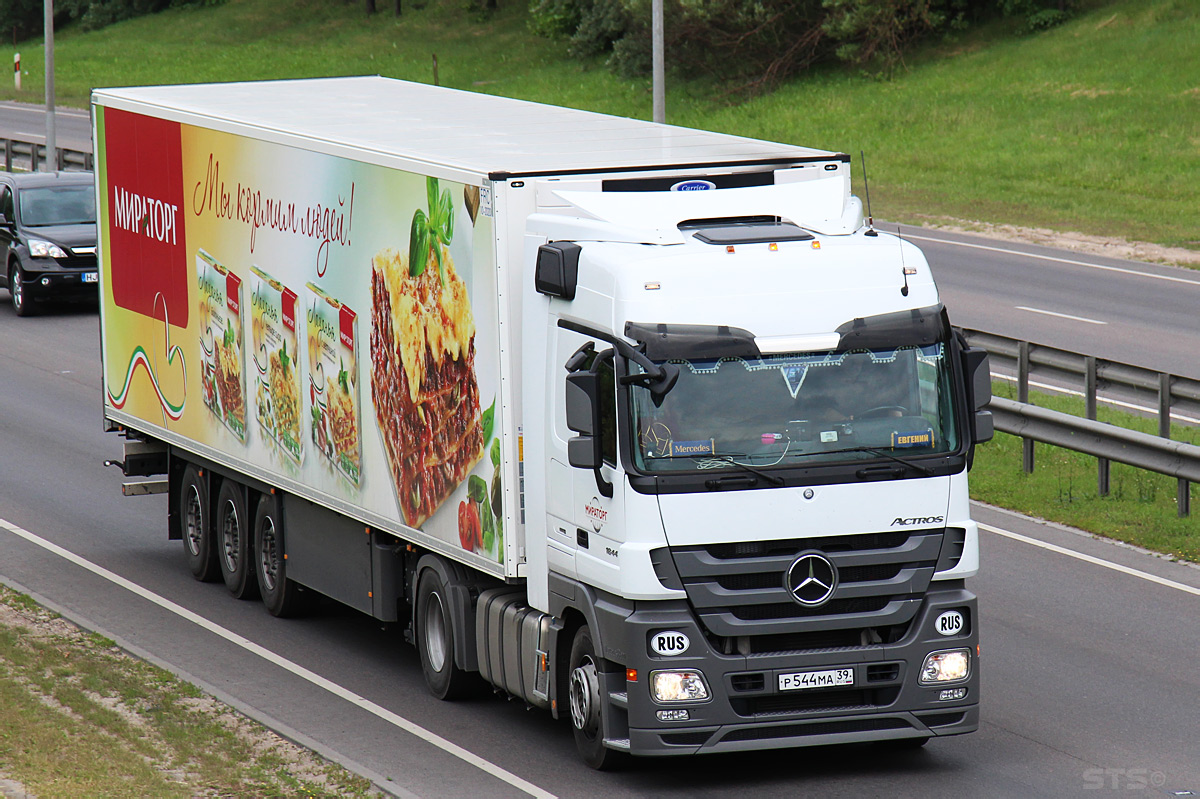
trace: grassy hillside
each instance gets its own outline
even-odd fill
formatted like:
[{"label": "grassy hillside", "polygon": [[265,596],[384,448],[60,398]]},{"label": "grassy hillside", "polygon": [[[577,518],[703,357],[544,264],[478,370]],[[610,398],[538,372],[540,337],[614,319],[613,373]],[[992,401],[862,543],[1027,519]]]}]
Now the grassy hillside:
[{"label": "grassy hillside", "polygon": [[[1200,61],[1194,54],[1200,35],[1200,4],[1192,0],[1127,0],[1108,3],[1060,28],[1030,36],[997,36],[995,31],[977,31],[911,61],[909,69],[887,83],[855,74],[827,72],[792,82],[770,94],[744,103],[704,83],[669,82],[668,115],[670,122],[868,155],[875,215],[913,222],[950,218],[1054,228],[1200,249]],[[367,19],[360,5],[311,0],[232,0],[213,8],[172,10],[89,34],[66,30],[56,37],[58,102],[84,106],[91,86],[376,73],[432,83],[435,54],[440,84],[632,116],[650,115],[649,82],[617,79],[599,64],[583,65],[566,57],[564,45],[528,34],[524,0],[501,0],[499,14],[483,19],[466,10],[467,0],[435,0],[396,19],[389,10]],[[21,99],[38,102],[42,96],[40,42],[19,46],[29,72]],[[0,96],[16,97],[10,86]]]}]

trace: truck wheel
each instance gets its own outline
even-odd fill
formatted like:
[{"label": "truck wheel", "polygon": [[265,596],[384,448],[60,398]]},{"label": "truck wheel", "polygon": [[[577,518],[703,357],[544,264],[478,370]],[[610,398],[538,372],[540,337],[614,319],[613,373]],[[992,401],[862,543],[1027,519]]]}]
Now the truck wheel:
[{"label": "truck wheel", "polygon": [[179,511],[182,521],[182,535],[187,563],[195,579],[205,582],[215,581],[220,576],[209,516],[211,509],[207,486],[197,467],[189,464],[184,472],[179,489]]},{"label": "truck wheel", "polygon": [[597,770],[609,770],[619,762],[621,753],[603,746],[606,732],[602,710],[601,679],[601,660],[597,655],[589,628],[585,623],[576,633],[571,650],[568,693],[571,719],[578,752],[586,764]]},{"label": "truck wheel", "polygon": [[251,551],[250,530],[246,524],[246,503],[244,489],[233,480],[222,480],[217,503],[215,538],[218,549],[218,559],[222,576],[227,587],[234,597],[240,599],[251,599],[257,595],[257,584],[250,571]]},{"label": "truck wheel", "polygon": [[455,665],[454,634],[454,619],[446,588],[440,575],[433,569],[425,569],[418,584],[416,613],[417,643],[424,676],[431,693],[439,699],[448,700],[460,698],[468,691],[472,676]]},{"label": "truck wheel", "polygon": [[26,292],[23,282],[23,275],[18,265],[14,263],[10,265],[8,276],[8,284],[12,306],[17,316],[22,317],[32,316],[33,312],[32,302]]},{"label": "truck wheel", "polygon": [[254,557],[256,578],[263,603],[271,615],[284,618],[298,615],[303,612],[305,595],[299,585],[287,577],[283,530],[275,496],[264,494],[258,503],[254,524]]}]

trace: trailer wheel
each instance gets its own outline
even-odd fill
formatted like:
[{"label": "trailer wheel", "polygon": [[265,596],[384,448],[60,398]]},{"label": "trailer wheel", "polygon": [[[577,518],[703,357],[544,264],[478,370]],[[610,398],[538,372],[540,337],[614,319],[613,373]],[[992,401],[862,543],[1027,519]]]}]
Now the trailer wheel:
[{"label": "trailer wheel", "polygon": [[211,509],[207,485],[198,468],[189,464],[185,469],[179,489],[178,503],[182,521],[182,536],[188,565],[195,579],[205,582],[215,581],[220,576],[209,516]]},{"label": "trailer wheel", "polygon": [[222,481],[218,496],[215,537],[218,548],[218,562],[226,586],[234,597],[240,599],[253,599],[257,594],[257,584],[250,571],[251,551],[250,529],[247,524],[246,502],[244,489],[235,481],[226,479]]},{"label": "trailer wheel", "polygon": [[303,612],[306,596],[299,585],[287,577],[283,529],[276,497],[264,493],[258,502],[254,524],[254,551],[255,574],[262,601],[271,615],[283,618],[295,616]]},{"label": "trailer wheel", "polygon": [[571,718],[576,745],[580,755],[586,764],[597,770],[609,770],[619,762],[622,753],[603,746],[606,733],[602,703],[601,681],[602,661],[597,655],[589,627],[585,624],[577,630],[571,650],[568,693]]},{"label": "trailer wheel", "polygon": [[430,692],[439,699],[448,700],[460,698],[468,691],[471,682],[470,675],[455,664],[454,629],[455,621],[443,579],[434,568],[424,570],[418,585],[416,612],[417,642],[423,672]]}]

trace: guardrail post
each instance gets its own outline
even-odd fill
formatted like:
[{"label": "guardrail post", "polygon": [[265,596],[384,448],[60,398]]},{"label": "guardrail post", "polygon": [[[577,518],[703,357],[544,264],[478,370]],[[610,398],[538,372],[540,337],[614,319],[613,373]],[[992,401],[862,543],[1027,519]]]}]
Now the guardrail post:
[{"label": "guardrail post", "polygon": [[61,171],[64,166],[64,150],[61,148],[56,148],[55,157],[55,171]]},{"label": "guardrail post", "polygon": [[1158,398],[1159,402],[1159,436],[1170,439],[1170,423],[1172,375],[1166,373],[1160,373]]},{"label": "guardrail post", "polygon": [[31,161],[30,172],[38,172],[39,159],[38,154],[39,146],[35,143],[31,143]]},{"label": "guardrail post", "polygon": [[[1085,356],[1085,391],[1087,410],[1087,418],[1093,421],[1097,420],[1097,397],[1098,391],[1097,360],[1095,356]],[[1097,458],[1097,476],[1098,496],[1105,497],[1110,494],[1110,461],[1105,458]]]},{"label": "guardrail post", "polygon": [[13,144],[12,140],[6,138],[4,141],[4,149],[5,171],[10,172],[12,171]]},{"label": "guardrail post", "polygon": [[89,171],[93,170],[93,153],[84,153],[84,166],[85,170]]},{"label": "guardrail post", "polygon": [[[1023,404],[1028,404],[1029,395],[1030,345],[1029,341],[1019,341],[1018,346],[1018,401]],[[1029,438],[1022,438],[1022,465],[1024,473],[1031,474],[1034,470],[1034,441]]]},{"label": "guardrail post", "polygon": [[1179,478],[1177,488],[1177,509],[1178,517],[1182,518],[1188,516],[1190,512],[1190,483],[1187,479]]}]

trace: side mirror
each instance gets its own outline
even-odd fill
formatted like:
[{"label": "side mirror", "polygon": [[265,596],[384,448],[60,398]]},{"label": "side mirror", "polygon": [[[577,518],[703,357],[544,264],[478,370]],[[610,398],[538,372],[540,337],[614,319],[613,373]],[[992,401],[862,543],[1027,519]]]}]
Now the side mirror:
[{"label": "side mirror", "polygon": [[599,404],[599,375],[589,371],[571,374],[566,377],[565,408],[568,428],[580,434],[568,440],[568,462],[573,467],[587,469],[598,469],[602,463],[601,442],[596,434],[599,428],[598,412]]},{"label": "side mirror", "polygon": [[578,280],[578,268],[581,246],[572,242],[554,242],[539,247],[535,268],[535,290],[549,296],[559,297],[569,301],[574,299]]},{"label": "side mirror", "polygon": [[962,354],[964,373],[967,383],[969,408],[972,413],[972,438],[975,443],[981,443],[991,440],[994,435],[994,421],[990,411],[984,410],[992,398],[989,354],[982,348],[969,347],[963,350]]}]

